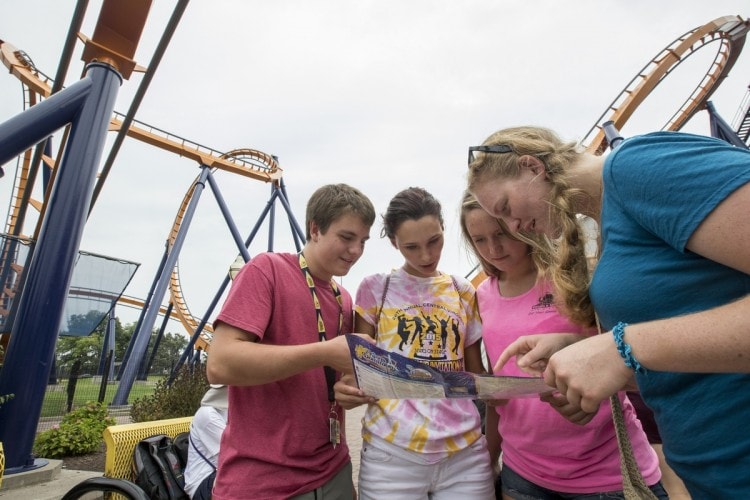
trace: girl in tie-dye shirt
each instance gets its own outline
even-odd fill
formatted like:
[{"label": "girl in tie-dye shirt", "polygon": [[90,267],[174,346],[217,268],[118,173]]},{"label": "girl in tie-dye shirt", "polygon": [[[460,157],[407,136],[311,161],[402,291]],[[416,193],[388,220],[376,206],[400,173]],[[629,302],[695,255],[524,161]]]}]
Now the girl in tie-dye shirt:
[{"label": "girl in tie-dye shirt", "polygon": [[[372,335],[380,347],[420,361],[441,371],[482,371],[480,343],[481,329],[473,285],[463,278],[442,273],[437,268],[444,242],[444,227],[440,204],[432,195],[420,188],[407,188],[392,199],[384,216],[382,236],[387,237],[405,259],[403,266],[391,272],[368,276],[361,282],[356,296],[355,331]],[[445,498],[494,499],[493,475],[485,438],[481,431],[481,418],[474,403],[468,399],[426,399],[374,400],[361,393],[347,377],[336,385],[337,399],[347,409],[367,401],[368,405],[363,421],[359,492],[361,499],[420,499],[438,494]]]}]

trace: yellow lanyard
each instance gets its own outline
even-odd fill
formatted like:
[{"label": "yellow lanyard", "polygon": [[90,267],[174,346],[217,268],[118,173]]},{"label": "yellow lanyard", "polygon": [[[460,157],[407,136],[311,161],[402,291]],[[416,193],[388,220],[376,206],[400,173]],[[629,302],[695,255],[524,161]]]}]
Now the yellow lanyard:
[{"label": "yellow lanyard", "polygon": [[[327,340],[320,302],[318,298],[313,277],[310,271],[304,256],[301,252],[298,254],[300,268],[306,281],[311,293],[316,313],[319,337],[319,341],[323,342]],[[339,318],[337,332],[337,336],[341,334],[343,326],[343,304],[340,290],[333,279],[330,283],[339,307]],[[335,382],[335,372],[330,366],[324,366],[325,375],[328,388],[328,395],[329,401],[334,402],[334,395],[333,386]]]}]

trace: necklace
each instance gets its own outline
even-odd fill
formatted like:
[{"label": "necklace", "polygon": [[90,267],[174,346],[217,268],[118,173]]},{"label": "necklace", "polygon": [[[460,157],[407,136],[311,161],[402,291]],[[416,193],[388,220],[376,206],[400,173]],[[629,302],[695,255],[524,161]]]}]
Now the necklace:
[{"label": "necklace", "polygon": [[[331,404],[328,417],[329,419],[329,440],[335,448],[340,442],[340,423],[334,393],[333,386],[335,382],[335,371],[329,366],[323,366],[328,392],[328,400]],[[319,336],[319,341],[323,342],[327,341],[325,326],[320,302],[316,290],[315,282],[303,253],[301,251],[298,255],[300,268],[303,275],[310,290],[316,313],[316,317]],[[330,284],[335,298],[338,304],[339,314],[336,337],[342,334],[343,323],[343,306],[341,293],[335,281],[331,279]]]}]

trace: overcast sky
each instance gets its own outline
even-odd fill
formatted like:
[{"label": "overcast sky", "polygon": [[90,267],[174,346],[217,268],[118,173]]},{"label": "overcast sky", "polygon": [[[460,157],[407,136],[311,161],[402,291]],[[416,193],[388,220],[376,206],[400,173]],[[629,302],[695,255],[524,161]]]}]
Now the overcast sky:
[{"label": "overcast sky", "polygon": [[[305,203],[313,190],[325,183],[346,182],[366,192],[381,215],[395,192],[410,186],[422,186],[442,200],[446,225],[446,242],[440,269],[465,276],[474,266],[459,238],[458,205],[465,182],[467,146],[479,144],[497,128],[525,124],[545,125],[557,130],[565,139],[581,140],[627,83],[656,55],[679,36],[718,17],[728,15],[750,16],[748,0],[513,0],[315,0],[215,0],[189,4],[135,119],[220,151],[247,147],[278,156],[295,217],[303,225]],[[196,163],[127,138],[85,229],[81,249],[142,263],[126,294],[143,298],[149,290],[180,202],[200,169]],[[186,301],[194,314],[202,317],[237,252],[209,188],[205,190],[180,258],[180,273]],[[75,3],[71,0],[1,0],[0,5],[0,38],[25,51],[43,72],[54,77]],[[679,66],[652,94],[622,131],[626,136],[662,128],[703,77],[716,52],[712,43]],[[271,193],[268,184],[218,172],[216,178],[244,238],[248,235]],[[353,296],[363,276],[402,265],[401,255],[381,238],[377,220],[363,258],[342,281]],[[711,99],[721,115],[731,122],[750,84],[750,47]],[[136,58],[140,65],[147,66],[176,1],[155,0]],[[5,70],[0,77],[0,123],[23,109],[21,85]],[[115,109],[125,114],[142,76],[135,74],[121,88]],[[16,164],[10,161],[0,182],[0,207],[4,221]],[[287,223],[278,219],[275,251],[292,251]],[[709,135],[708,116],[702,111],[684,130]],[[83,32],[91,37],[101,2],[91,0]],[[80,42],[65,85],[75,83],[82,73]],[[249,248],[252,256],[266,249],[265,231]],[[120,307],[117,312],[123,322],[135,322],[138,312]]]}]

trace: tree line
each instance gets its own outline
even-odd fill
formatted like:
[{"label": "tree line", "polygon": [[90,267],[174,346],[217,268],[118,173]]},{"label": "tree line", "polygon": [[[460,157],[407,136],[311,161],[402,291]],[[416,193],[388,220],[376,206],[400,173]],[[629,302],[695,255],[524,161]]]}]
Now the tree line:
[{"label": "tree line", "polygon": [[[60,336],[57,340],[55,361],[59,372],[68,373],[76,361],[81,361],[77,372],[82,375],[98,375],[108,320],[106,315],[88,336]],[[165,374],[170,372],[188,344],[188,338],[183,334],[165,332],[158,345],[157,351],[153,359],[150,374]],[[135,331],[136,323],[130,323],[123,325],[117,317],[115,323],[115,343],[114,358],[117,367],[122,360]],[[96,311],[91,311],[84,315],[72,315],[68,323],[95,321],[102,314]],[[158,329],[154,329],[151,335],[146,356],[151,356],[152,351],[158,335]]]}]

